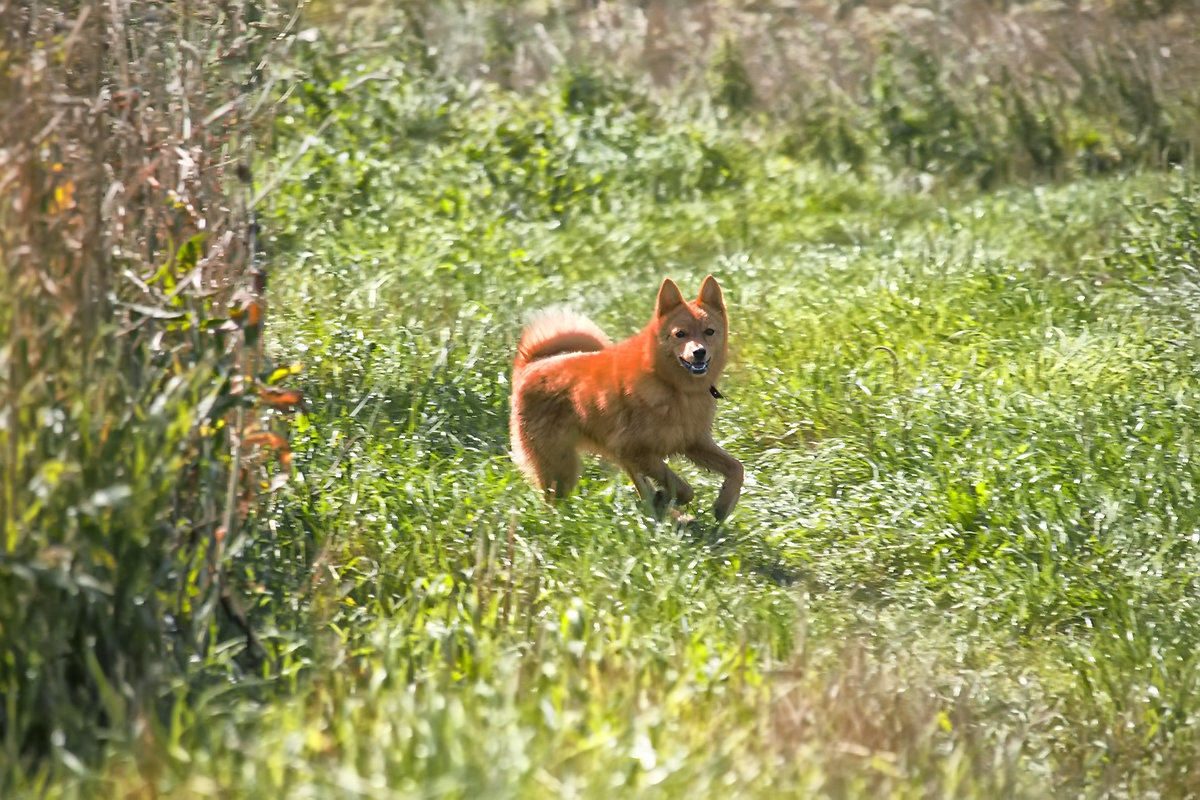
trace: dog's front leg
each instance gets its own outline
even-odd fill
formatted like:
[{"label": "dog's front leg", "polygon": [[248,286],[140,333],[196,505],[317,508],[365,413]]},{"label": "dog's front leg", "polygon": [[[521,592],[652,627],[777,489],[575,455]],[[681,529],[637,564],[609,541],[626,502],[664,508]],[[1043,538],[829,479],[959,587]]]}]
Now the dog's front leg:
[{"label": "dog's front leg", "polygon": [[740,461],[710,440],[689,447],[685,452],[685,456],[701,467],[723,475],[724,480],[714,507],[714,515],[718,521],[725,519],[737,503],[744,480],[744,468]]}]

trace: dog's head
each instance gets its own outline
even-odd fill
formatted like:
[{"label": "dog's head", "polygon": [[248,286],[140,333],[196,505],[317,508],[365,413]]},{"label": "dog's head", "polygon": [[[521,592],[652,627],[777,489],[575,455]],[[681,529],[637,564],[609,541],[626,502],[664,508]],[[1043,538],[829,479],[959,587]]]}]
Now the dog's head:
[{"label": "dog's head", "polygon": [[655,319],[661,367],[678,375],[711,386],[725,366],[728,329],[728,319],[721,289],[715,278],[710,275],[703,281],[697,301],[691,302],[685,301],[677,285],[670,279],[664,279],[658,294]]}]

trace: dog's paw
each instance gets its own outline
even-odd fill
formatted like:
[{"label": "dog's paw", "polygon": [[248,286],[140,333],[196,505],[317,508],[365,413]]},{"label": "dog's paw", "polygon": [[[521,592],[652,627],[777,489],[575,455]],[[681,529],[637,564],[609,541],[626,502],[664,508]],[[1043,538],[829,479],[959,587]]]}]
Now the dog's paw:
[{"label": "dog's paw", "polygon": [[661,490],[657,490],[651,495],[644,495],[642,501],[642,505],[648,515],[661,523],[673,509],[668,496]]},{"label": "dog's paw", "polygon": [[685,513],[677,509],[673,508],[669,512],[674,523],[678,525],[687,525],[696,521],[696,517],[693,515]]}]

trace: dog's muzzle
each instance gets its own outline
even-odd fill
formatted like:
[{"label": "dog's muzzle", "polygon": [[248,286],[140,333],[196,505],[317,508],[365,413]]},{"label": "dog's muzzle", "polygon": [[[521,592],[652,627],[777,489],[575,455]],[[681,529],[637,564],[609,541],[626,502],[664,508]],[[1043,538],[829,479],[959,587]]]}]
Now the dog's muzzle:
[{"label": "dog's muzzle", "polygon": [[709,361],[707,360],[700,362],[692,362],[680,357],[680,362],[692,375],[703,375],[707,373],[709,365]]}]

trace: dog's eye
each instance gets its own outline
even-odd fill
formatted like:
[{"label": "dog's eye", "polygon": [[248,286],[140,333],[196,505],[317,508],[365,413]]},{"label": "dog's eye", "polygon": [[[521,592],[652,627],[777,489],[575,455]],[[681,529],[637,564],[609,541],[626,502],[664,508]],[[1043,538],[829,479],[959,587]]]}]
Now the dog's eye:
[{"label": "dog's eye", "polygon": [[707,328],[704,332],[706,336],[711,336],[715,334],[715,330],[711,328]]},{"label": "dog's eye", "polygon": [[683,329],[675,331],[675,337],[681,339],[686,338],[687,332]]}]

